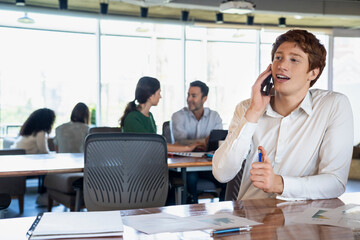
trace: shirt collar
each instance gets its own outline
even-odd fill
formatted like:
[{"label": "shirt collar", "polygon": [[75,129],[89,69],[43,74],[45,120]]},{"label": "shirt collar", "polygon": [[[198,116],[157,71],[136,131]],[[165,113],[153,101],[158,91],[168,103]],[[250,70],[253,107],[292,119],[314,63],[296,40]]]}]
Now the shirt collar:
[{"label": "shirt collar", "polygon": [[[299,109],[303,109],[305,113],[311,116],[313,111],[312,104],[313,104],[311,92],[309,91],[308,91],[305,97],[297,109],[296,109],[291,113],[294,113],[298,111]],[[266,109],[265,112],[268,115],[273,117],[277,117],[280,115],[272,109],[271,104],[268,104]]]}]

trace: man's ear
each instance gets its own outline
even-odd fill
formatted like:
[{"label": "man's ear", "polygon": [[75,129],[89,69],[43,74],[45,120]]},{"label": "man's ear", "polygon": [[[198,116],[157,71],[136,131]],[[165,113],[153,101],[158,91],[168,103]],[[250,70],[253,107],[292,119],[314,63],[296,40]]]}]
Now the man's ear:
[{"label": "man's ear", "polygon": [[319,68],[314,68],[316,69],[310,70],[309,74],[309,78],[308,81],[312,81],[312,80],[316,79],[317,75],[318,77],[319,72]]},{"label": "man's ear", "polygon": [[202,98],[202,102],[205,103],[207,99],[207,96],[203,96]]}]

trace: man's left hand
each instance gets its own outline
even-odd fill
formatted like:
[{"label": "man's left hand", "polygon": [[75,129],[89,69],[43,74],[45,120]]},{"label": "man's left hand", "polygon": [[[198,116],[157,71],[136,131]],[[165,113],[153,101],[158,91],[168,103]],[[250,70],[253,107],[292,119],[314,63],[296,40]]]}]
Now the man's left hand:
[{"label": "man's left hand", "polygon": [[260,151],[261,149],[263,162],[256,162],[252,163],[252,167],[250,171],[250,179],[255,187],[260,189],[267,193],[276,193],[281,194],[283,191],[283,180],[281,176],[274,173],[273,170],[271,163],[264,148],[262,146],[258,146]]}]

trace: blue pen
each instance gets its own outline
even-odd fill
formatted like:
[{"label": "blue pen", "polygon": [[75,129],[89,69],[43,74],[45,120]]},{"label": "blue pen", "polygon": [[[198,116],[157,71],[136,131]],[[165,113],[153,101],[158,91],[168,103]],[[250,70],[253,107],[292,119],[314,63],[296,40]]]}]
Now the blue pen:
[{"label": "blue pen", "polygon": [[243,231],[248,231],[253,227],[247,226],[243,226],[245,227],[232,228],[219,230],[215,230],[211,232],[211,236],[216,236],[222,234],[235,233]]},{"label": "blue pen", "polygon": [[258,152],[259,162],[262,162],[262,153],[260,149],[258,149]]}]

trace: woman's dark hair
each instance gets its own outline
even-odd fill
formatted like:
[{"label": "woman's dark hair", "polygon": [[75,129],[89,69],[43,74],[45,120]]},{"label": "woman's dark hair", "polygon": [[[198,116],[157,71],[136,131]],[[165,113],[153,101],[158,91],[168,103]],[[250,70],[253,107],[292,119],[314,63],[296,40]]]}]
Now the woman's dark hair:
[{"label": "woman's dark hair", "polygon": [[40,131],[44,131],[48,133],[48,135],[51,131],[53,124],[55,120],[55,113],[53,110],[46,108],[42,108],[33,112],[27,119],[23,125],[20,130],[20,135],[22,136],[26,136],[35,135]]},{"label": "woman's dark hair", "polygon": [[140,78],[137,84],[135,92],[135,100],[128,103],[126,108],[122,116],[119,121],[120,123],[120,128],[122,128],[124,124],[124,121],[126,117],[130,112],[135,111],[138,107],[139,104],[143,104],[144,103],[154,94],[160,89],[160,82],[155,78],[154,78],[146,76],[141,78]]},{"label": "woman's dark hair", "polygon": [[70,118],[72,122],[79,122],[87,124],[89,124],[89,118],[90,116],[89,109],[85,103],[80,102],[78,103],[77,103],[72,111],[71,116]]}]

